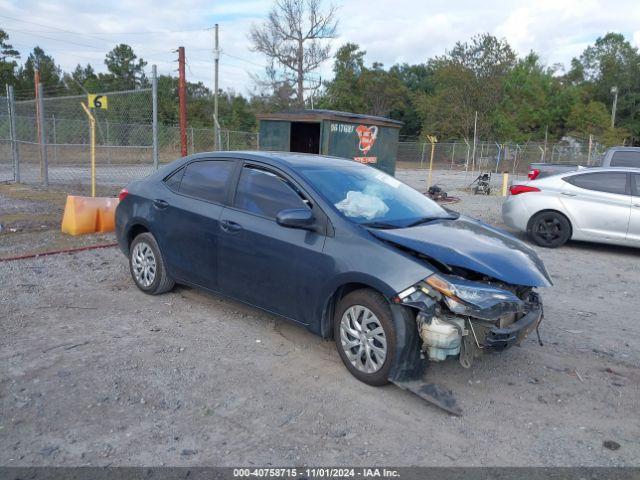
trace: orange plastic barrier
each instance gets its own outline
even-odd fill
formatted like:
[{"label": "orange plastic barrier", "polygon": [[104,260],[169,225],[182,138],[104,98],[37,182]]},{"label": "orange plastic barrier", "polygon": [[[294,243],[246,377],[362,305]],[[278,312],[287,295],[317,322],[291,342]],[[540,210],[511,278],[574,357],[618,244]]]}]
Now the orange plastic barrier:
[{"label": "orange plastic barrier", "polygon": [[77,235],[91,233],[100,233],[114,231],[115,227],[115,210],[119,202],[117,198],[105,197],[84,197],[69,195],[66,202],[61,228],[62,232],[72,235]]}]

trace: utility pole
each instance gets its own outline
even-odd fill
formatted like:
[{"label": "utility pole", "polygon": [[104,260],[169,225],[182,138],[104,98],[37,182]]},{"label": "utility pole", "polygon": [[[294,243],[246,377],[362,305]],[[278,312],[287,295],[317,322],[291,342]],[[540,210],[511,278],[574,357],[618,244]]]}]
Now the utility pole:
[{"label": "utility pole", "polygon": [[617,106],[618,94],[618,87],[614,85],[611,89],[611,94],[615,95],[614,96],[613,104],[612,109],[611,126],[612,130],[615,126],[615,119]]},{"label": "utility pole", "polygon": [[[35,106],[36,118],[37,141],[40,145],[41,141],[41,136],[40,125],[39,118],[40,120],[39,103],[39,95],[40,91],[39,88],[40,80],[40,76],[39,71],[36,64],[34,72]],[[42,157],[41,162],[42,164]]]},{"label": "utility pole", "polygon": [[474,136],[473,141],[472,162],[472,174],[473,174],[475,167],[476,146],[477,144],[477,121],[478,113],[476,109],[475,113],[474,122]]},{"label": "utility pole", "polygon": [[218,109],[219,71],[219,28],[218,24],[215,24],[214,29],[215,33],[214,46],[214,115],[217,123],[218,121]]},{"label": "utility pole", "polygon": [[544,160],[542,161],[546,162],[547,153],[548,139],[548,123],[545,128],[545,132],[544,151]]},{"label": "utility pole", "polygon": [[185,63],[185,52],[184,47],[178,47],[179,77],[179,125],[180,131],[181,153],[183,157],[187,156],[187,139],[186,135],[187,119],[186,94]]},{"label": "utility pole", "polygon": [[157,67],[154,63],[152,66],[152,131],[153,151],[152,155],[153,159],[153,164],[154,170],[157,170],[159,165],[158,133],[158,100]]}]

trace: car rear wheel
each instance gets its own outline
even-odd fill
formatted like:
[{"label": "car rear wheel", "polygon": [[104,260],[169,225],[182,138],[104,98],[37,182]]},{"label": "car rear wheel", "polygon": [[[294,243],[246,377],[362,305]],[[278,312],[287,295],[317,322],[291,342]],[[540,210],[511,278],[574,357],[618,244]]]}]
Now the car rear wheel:
[{"label": "car rear wheel", "polygon": [[558,247],[566,243],[571,238],[571,226],[567,218],[563,215],[557,212],[540,212],[533,217],[529,224],[528,232],[532,240],[537,244],[543,247],[552,248]]},{"label": "car rear wheel", "polygon": [[135,237],[131,244],[129,251],[129,264],[132,277],[137,287],[145,293],[155,295],[167,292],[172,289],[175,283],[168,274],[159,248],[155,239],[151,233],[145,232]]},{"label": "car rear wheel", "polygon": [[395,357],[396,345],[396,333],[389,305],[380,294],[372,290],[363,289],[349,293],[339,303],[336,310],[334,321],[334,337],[337,349],[343,362],[347,368],[356,378],[370,385],[379,386],[388,383],[388,376]]}]

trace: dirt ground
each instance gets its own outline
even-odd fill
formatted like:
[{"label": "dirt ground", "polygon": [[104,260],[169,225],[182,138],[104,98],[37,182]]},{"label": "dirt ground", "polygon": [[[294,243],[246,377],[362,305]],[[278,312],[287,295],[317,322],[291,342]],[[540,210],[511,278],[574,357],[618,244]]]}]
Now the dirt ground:
[{"label": "dirt ground", "polygon": [[[333,345],[287,322],[236,302],[183,286],[157,298],[138,292],[130,278],[126,258],[115,248],[0,263],[0,446],[0,465],[274,465],[601,466],[640,465],[640,341],[638,285],[638,250],[572,242],[558,250],[538,249],[556,285],[543,291],[546,318],[541,328],[543,348],[531,337],[521,347],[480,359],[467,371],[455,361],[429,365],[426,378],[453,390],[465,415],[453,417],[394,386],[373,388],[359,382],[345,370]],[[462,190],[464,179],[449,172],[439,172],[433,179],[462,200],[451,207],[498,225],[501,197],[471,197]],[[400,171],[398,177],[424,191],[424,172]],[[29,243],[29,236],[11,237],[2,233],[3,248],[14,239]],[[3,214],[13,202],[1,190]]]},{"label": "dirt ground", "polygon": [[[114,242],[113,235],[85,235],[75,237],[60,233],[61,222],[67,195],[71,193],[62,189],[44,189],[38,186],[10,184],[0,184],[0,259],[17,256]],[[101,187],[97,192],[98,195],[108,195]]]}]

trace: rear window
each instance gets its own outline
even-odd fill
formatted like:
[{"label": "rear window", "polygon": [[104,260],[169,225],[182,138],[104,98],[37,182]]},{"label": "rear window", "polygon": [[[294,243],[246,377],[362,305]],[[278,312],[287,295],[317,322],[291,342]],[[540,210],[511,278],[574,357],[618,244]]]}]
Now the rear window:
[{"label": "rear window", "polygon": [[225,199],[227,188],[234,170],[235,165],[234,161],[216,160],[210,161],[199,161],[191,163],[187,165],[181,181],[179,191],[180,193],[204,200],[216,203],[223,203]]},{"label": "rear window", "polygon": [[626,194],[627,174],[618,172],[599,172],[595,173],[587,173],[565,177],[564,180],[578,187],[590,190],[618,194]]},{"label": "rear window", "polygon": [[613,153],[612,158],[610,162],[610,166],[615,167],[640,167],[640,151],[617,151]]}]

